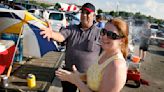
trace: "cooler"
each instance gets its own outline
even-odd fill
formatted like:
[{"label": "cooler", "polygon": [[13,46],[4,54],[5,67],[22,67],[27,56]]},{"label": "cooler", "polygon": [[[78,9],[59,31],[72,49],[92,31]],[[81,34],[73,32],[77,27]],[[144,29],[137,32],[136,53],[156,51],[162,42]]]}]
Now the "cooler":
[{"label": "cooler", "polygon": [[20,36],[17,34],[6,33],[2,33],[1,38],[1,39],[6,40],[10,40],[14,41],[15,45],[17,42],[19,37],[19,40],[20,38],[19,43],[17,49],[17,53],[15,54],[14,61],[17,62],[21,62],[23,58],[23,45],[22,40],[23,42],[23,36],[18,37]]},{"label": "cooler", "polygon": [[0,38],[0,76],[4,71],[4,70],[10,66],[14,52],[15,48],[15,45],[13,41],[9,40],[1,40]]}]

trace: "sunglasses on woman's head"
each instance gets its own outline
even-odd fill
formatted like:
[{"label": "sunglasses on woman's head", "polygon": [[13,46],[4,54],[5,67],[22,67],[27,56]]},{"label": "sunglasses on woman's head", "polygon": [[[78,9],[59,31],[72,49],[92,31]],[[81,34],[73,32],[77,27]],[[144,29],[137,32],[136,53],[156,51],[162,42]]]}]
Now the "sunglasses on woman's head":
[{"label": "sunglasses on woman's head", "polygon": [[114,40],[119,39],[124,37],[125,36],[120,36],[115,33],[111,31],[107,31],[106,29],[102,29],[101,31],[101,35],[104,35],[102,36],[107,35],[107,37]]}]

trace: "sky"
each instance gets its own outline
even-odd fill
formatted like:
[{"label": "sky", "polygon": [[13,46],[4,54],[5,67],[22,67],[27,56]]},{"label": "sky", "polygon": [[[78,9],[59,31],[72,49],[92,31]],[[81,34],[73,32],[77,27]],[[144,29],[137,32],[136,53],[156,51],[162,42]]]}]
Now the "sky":
[{"label": "sky", "polygon": [[149,15],[158,19],[164,19],[164,0],[42,0],[40,1],[45,1],[50,3],[54,2],[53,3],[57,2],[70,3],[75,3],[79,5],[83,5],[85,3],[89,2],[95,5],[96,9],[102,9],[104,11],[114,11],[112,10],[117,11],[117,10],[120,11],[124,11],[136,13],[136,12],[140,12],[142,14],[149,16]]}]

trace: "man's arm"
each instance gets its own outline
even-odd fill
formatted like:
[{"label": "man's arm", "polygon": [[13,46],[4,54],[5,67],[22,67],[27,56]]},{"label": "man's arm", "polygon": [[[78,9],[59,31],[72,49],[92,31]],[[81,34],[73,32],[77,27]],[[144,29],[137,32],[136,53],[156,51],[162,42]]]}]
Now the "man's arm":
[{"label": "man's arm", "polygon": [[65,40],[64,36],[60,33],[59,32],[55,32],[53,31],[51,26],[49,22],[48,24],[47,22],[48,26],[47,28],[41,28],[42,32],[41,30],[40,35],[43,35],[43,38],[47,38],[48,40],[49,42],[51,38],[52,39],[53,39],[58,42],[63,42]]},{"label": "man's arm", "polygon": [[65,39],[63,35],[61,33],[57,32],[52,32],[52,39],[53,39],[58,42],[63,42]]}]

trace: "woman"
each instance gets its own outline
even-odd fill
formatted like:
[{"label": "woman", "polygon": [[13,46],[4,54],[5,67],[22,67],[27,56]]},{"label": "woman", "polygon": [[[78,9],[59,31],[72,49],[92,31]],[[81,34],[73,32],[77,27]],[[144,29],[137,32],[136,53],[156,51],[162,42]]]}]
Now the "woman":
[{"label": "woman", "polygon": [[[90,92],[94,91],[99,92],[120,92],[120,91],[123,87],[126,81],[127,69],[126,62],[125,60],[127,56],[128,40],[128,25],[122,20],[118,18],[115,18],[108,22],[107,22],[104,29],[102,29],[100,38],[101,40],[101,44],[103,49],[103,53],[100,56],[97,62],[89,68],[87,72],[85,77],[83,76],[86,74],[80,74],[77,70],[75,66],[71,67],[73,68],[73,72],[67,71],[62,69],[58,69],[56,72],[56,76],[63,81],[67,81],[70,82],[75,85],[79,88],[80,92]],[[85,78],[86,77],[86,81],[87,85],[83,82]]]}]

